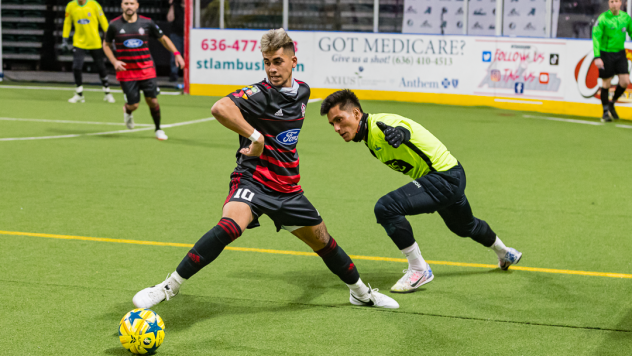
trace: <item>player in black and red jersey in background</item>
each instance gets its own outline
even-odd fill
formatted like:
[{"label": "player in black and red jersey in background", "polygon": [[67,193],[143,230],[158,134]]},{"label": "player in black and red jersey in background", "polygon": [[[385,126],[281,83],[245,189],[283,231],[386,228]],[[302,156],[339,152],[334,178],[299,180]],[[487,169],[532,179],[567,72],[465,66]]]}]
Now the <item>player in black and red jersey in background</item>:
[{"label": "player in black and red jersey in background", "polygon": [[[104,40],[103,47],[105,53],[117,72],[117,79],[120,83],[125,96],[124,119],[128,129],[132,129],[134,125],[132,112],[138,108],[140,97],[140,89],[144,92],[145,99],[150,108],[151,115],[156,127],[155,135],[158,140],[168,140],[167,136],[160,127],[161,114],[157,96],[159,89],[156,82],[156,73],[154,63],[149,50],[148,42],[150,36],[159,40],[163,46],[175,55],[178,66],[184,69],[184,60],[171,41],[151,19],[137,15],[139,4],[137,0],[123,0],[121,5],[123,10],[123,15],[111,21]],[[115,45],[116,57],[112,50],[113,40]]]},{"label": "player in black and red jersey in background", "polygon": [[[202,236],[181,262],[175,271],[162,283],[142,290],[133,297],[135,307],[148,308],[176,296],[182,284],[218,257],[225,247],[240,236],[248,228],[259,227],[259,217],[264,214],[268,215],[276,226],[277,231],[284,229],[303,241],[322,258],[327,267],[350,288],[350,301],[353,305],[386,308],[398,308],[399,304],[391,298],[364,284],[352,260],[329,234],[321,216],[304,194],[299,182],[299,159],[296,147],[305,117],[305,112],[310,94],[310,87],[305,83],[292,78],[292,70],[298,64],[293,41],[282,28],[264,34],[261,41],[261,48],[267,79],[243,88],[216,102],[212,109],[212,113],[219,123],[239,134],[239,149],[237,153],[237,166],[231,176],[230,190],[223,207],[222,217],[216,226]],[[243,266],[245,272],[250,266]]]}]

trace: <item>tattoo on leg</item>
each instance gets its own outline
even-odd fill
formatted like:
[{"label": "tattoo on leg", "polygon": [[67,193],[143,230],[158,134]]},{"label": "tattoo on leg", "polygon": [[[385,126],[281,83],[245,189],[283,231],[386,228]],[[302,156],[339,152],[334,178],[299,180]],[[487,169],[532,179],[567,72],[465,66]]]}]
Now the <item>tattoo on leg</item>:
[{"label": "tattoo on leg", "polygon": [[322,224],[316,226],[315,233],[319,241],[324,242],[322,243],[327,243],[329,239],[329,235],[326,228],[324,223],[320,223]]}]

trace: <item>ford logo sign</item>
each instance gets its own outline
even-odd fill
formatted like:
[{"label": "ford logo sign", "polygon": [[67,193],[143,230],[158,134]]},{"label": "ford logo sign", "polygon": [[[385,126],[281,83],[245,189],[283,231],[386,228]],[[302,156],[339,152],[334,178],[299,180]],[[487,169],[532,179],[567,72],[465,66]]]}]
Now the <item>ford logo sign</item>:
[{"label": "ford logo sign", "polygon": [[124,46],[128,47],[129,48],[135,48],[139,47],[143,45],[144,41],[143,41],[139,39],[129,39],[123,42]]},{"label": "ford logo sign", "polygon": [[298,141],[298,136],[300,132],[300,129],[292,129],[283,132],[277,135],[276,138],[277,142],[281,144],[286,146],[290,146],[296,144]]},{"label": "ford logo sign", "polygon": [[89,24],[90,22],[90,20],[88,19],[81,19],[76,22],[79,24]]}]

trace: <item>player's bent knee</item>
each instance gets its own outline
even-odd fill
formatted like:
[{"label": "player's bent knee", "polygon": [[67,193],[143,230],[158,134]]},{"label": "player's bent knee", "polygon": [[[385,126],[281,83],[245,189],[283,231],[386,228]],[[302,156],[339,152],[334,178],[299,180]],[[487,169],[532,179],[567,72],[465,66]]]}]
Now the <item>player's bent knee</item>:
[{"label": "player's bent knee", "polygon": [[379,199],[374,208],[374,212],[377,219],[377,222],[383,225],[397,219],[399,216],[393,207],[393,205],[395,202],[389,195],[385,195]]}]

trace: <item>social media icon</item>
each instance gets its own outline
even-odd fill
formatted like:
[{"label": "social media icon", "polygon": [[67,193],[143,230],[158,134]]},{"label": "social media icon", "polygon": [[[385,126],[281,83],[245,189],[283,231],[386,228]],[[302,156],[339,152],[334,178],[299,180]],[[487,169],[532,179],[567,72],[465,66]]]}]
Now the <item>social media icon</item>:
[{"label": "social media icon", "polygon": [[524,92],[524,83],[520,82],[516,82],[514,86],[515,95],[516,94],[523,94]]},{"label": "social media icon", "polygon": [[541,72],[539,76],[539,83],[542,84],[548,84],[549,82],[549,74],[545,72]]},{"label": "social media icon", "polygon": [[483,51],[482,56],[482,61],[485,62],[491,62],[492,57],[492,53],[489,51]]}]

